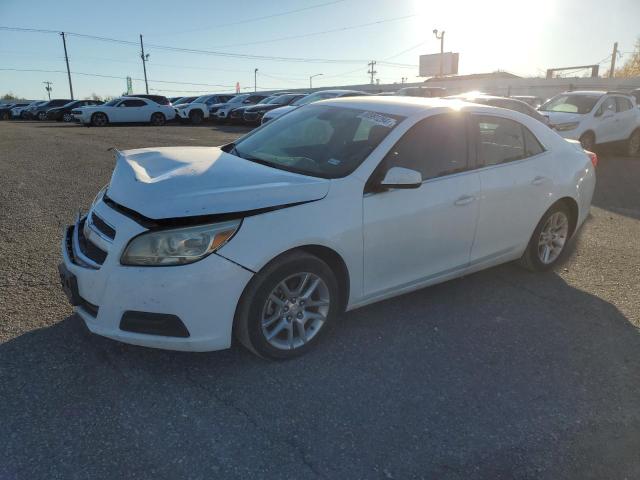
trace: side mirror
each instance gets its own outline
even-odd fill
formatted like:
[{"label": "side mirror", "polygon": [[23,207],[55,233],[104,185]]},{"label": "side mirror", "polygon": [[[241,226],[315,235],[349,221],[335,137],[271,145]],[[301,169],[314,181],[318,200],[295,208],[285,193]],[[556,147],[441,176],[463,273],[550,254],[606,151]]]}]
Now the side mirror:
[{"label": "side mirror", "polygon": [[420,172],[414,170],[401,167],[392,167],[387,172],[384,178],[380,184],[381,187],[387,189],[412,189],[419,188],[422,184],[422,176]]}]

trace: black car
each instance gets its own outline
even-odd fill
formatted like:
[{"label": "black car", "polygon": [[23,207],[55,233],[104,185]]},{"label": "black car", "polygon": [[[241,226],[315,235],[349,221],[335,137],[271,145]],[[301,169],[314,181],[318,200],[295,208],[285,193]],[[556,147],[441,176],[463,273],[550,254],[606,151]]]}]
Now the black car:
[{"label": "black car", "polygon": [[85,106],[99,105],[105,102],[94,100],[77,100],[68,103],[62,106],[53,108],[47,110],[46,115],[47,119],[51,120],[69,122],[73,121],[73,117],[71,114],[72,109]]},{"label": "black car", "polygon": [[31,108],[26,112],[25,116],[27,119],[31,119],[46,120],[47,116],[47,111],[52,108],[57,107],[63,106],[72,101],[71,99],[55,99],[46,102],[46,103]]},{"label": "black car", "polygon": [[12,114],[11,113],[11,109],[17,107],[22,107],[30,104],[32,102],[16,102],[0,105],[0,120],[7,120],[11,119]]},{"label": "black car", "polygon": [[268,111],[284,106],[288,105],[308,94],[304,93],[290,93],[288,94],[277,95],[265,102],[261,102],[258,104],[244,108],[243,119],[245,123],[252,124],[259,124],[261,121],[264,114]]},{"label": "black car", "polygon": [[142,98],[146,99],[151,100],[161,105],[169,105],[170,103],[169,99],[166,97],[161,95],[145,94],[129,94],[123,96],[127,97],[131,97]]},{"label": "black car", "polygon": [[243,123],[243,116],[245,109],[251,106],[258,104],[268,98],[273,96],[266,94],[252,94],[243,101],[241,106],[230,111],[227,118],[230,122],[235,123]]}]

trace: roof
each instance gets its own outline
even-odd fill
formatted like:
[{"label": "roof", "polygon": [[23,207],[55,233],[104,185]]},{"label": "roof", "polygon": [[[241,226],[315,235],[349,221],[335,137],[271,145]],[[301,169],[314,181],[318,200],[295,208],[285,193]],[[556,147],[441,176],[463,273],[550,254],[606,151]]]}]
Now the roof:
[{"label": "roof", "polygon": [[354,97],[345,97],[329,99],[317,102],[319,104],[349,107],[367,110],[371,110],[377,113],[385,113],[395,115],[410,116],[422,114],[430,110],[459,110],[471,107],[475,108],[492,109],[495,107],[474,104],[460,100],[450,99],[431,98],[400,96],[358,96]]},{"label": "roof", "polygon": [[599,91],[577,90],[573,90],[575,91],[571,91],[563,92],[563,94],[577,94],[591,96],[601,96],[606,94],[608,92],[604,91]]}]

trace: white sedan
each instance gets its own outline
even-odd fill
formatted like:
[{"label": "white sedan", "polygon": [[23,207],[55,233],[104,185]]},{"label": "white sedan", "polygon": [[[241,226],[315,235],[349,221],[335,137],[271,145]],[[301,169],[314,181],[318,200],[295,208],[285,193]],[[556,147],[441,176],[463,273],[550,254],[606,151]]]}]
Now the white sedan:
[{"label": "white sedan", "polygon": [[82,124],[96,126],[104,126],[110,123],[149,123],[156,126],[164,125],[167,121],[175,119],[176,114],[174,108],[170,105],[161,105],[151,100],[145,98],[131,97],[120,97],[100,105],[82,107],[72,110],[73,117]]},{"label": "white sedan", "polygon": [[62,242],[63,262],[59,268],[64,291],[91,331],[126,343],[177,350],[204,351],[229,348],[234,333],[247,348],[263,357],[286,358],[303,353],[315,345],[342,312],[516,259],[527,269],[542,271],[556,266],[571,238],[587,218],[595,185],[595,156],[582,150],[577,142],[569,143],[541,123],[518,112],[455,101],[404,97],[356,97],[323,101],[300,108],[223,147],[180,147],[139,149],[116,153],[117,162],[110,184],[98,194],[88,214],[68,228]]}]

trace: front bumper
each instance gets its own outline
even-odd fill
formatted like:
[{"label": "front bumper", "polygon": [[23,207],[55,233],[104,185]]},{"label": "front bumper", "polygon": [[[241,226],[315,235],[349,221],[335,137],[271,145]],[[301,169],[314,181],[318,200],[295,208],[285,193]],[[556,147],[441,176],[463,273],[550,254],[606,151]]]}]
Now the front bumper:
[{"label": "front bumper", "polygon": [[[99,238],[97,244],[108,251],[102,264],[97,265],[86,258],[78,244],[77,235],[80,220],[66,231],[62,241],[62,257],[64,266],[75,278],[80,302],[74,309],[93,333],[126,343],[164,349],[190,351],[208,351],[228,348],[231,343],[233,320],[238,301],[253,273],[215,254],[193,264],[169,267],[134,267],[121,265],[119,259],[129,240],[134,236],[145,231],[139,224],[112,209],[101,201],[92,210],[105,222],[116,229],[115,237],[110,245],[104,238]],[[126,316],[132,312],[178,317],[188,332],[188,336],[172,336],[126,331],[121,328]]]}]

